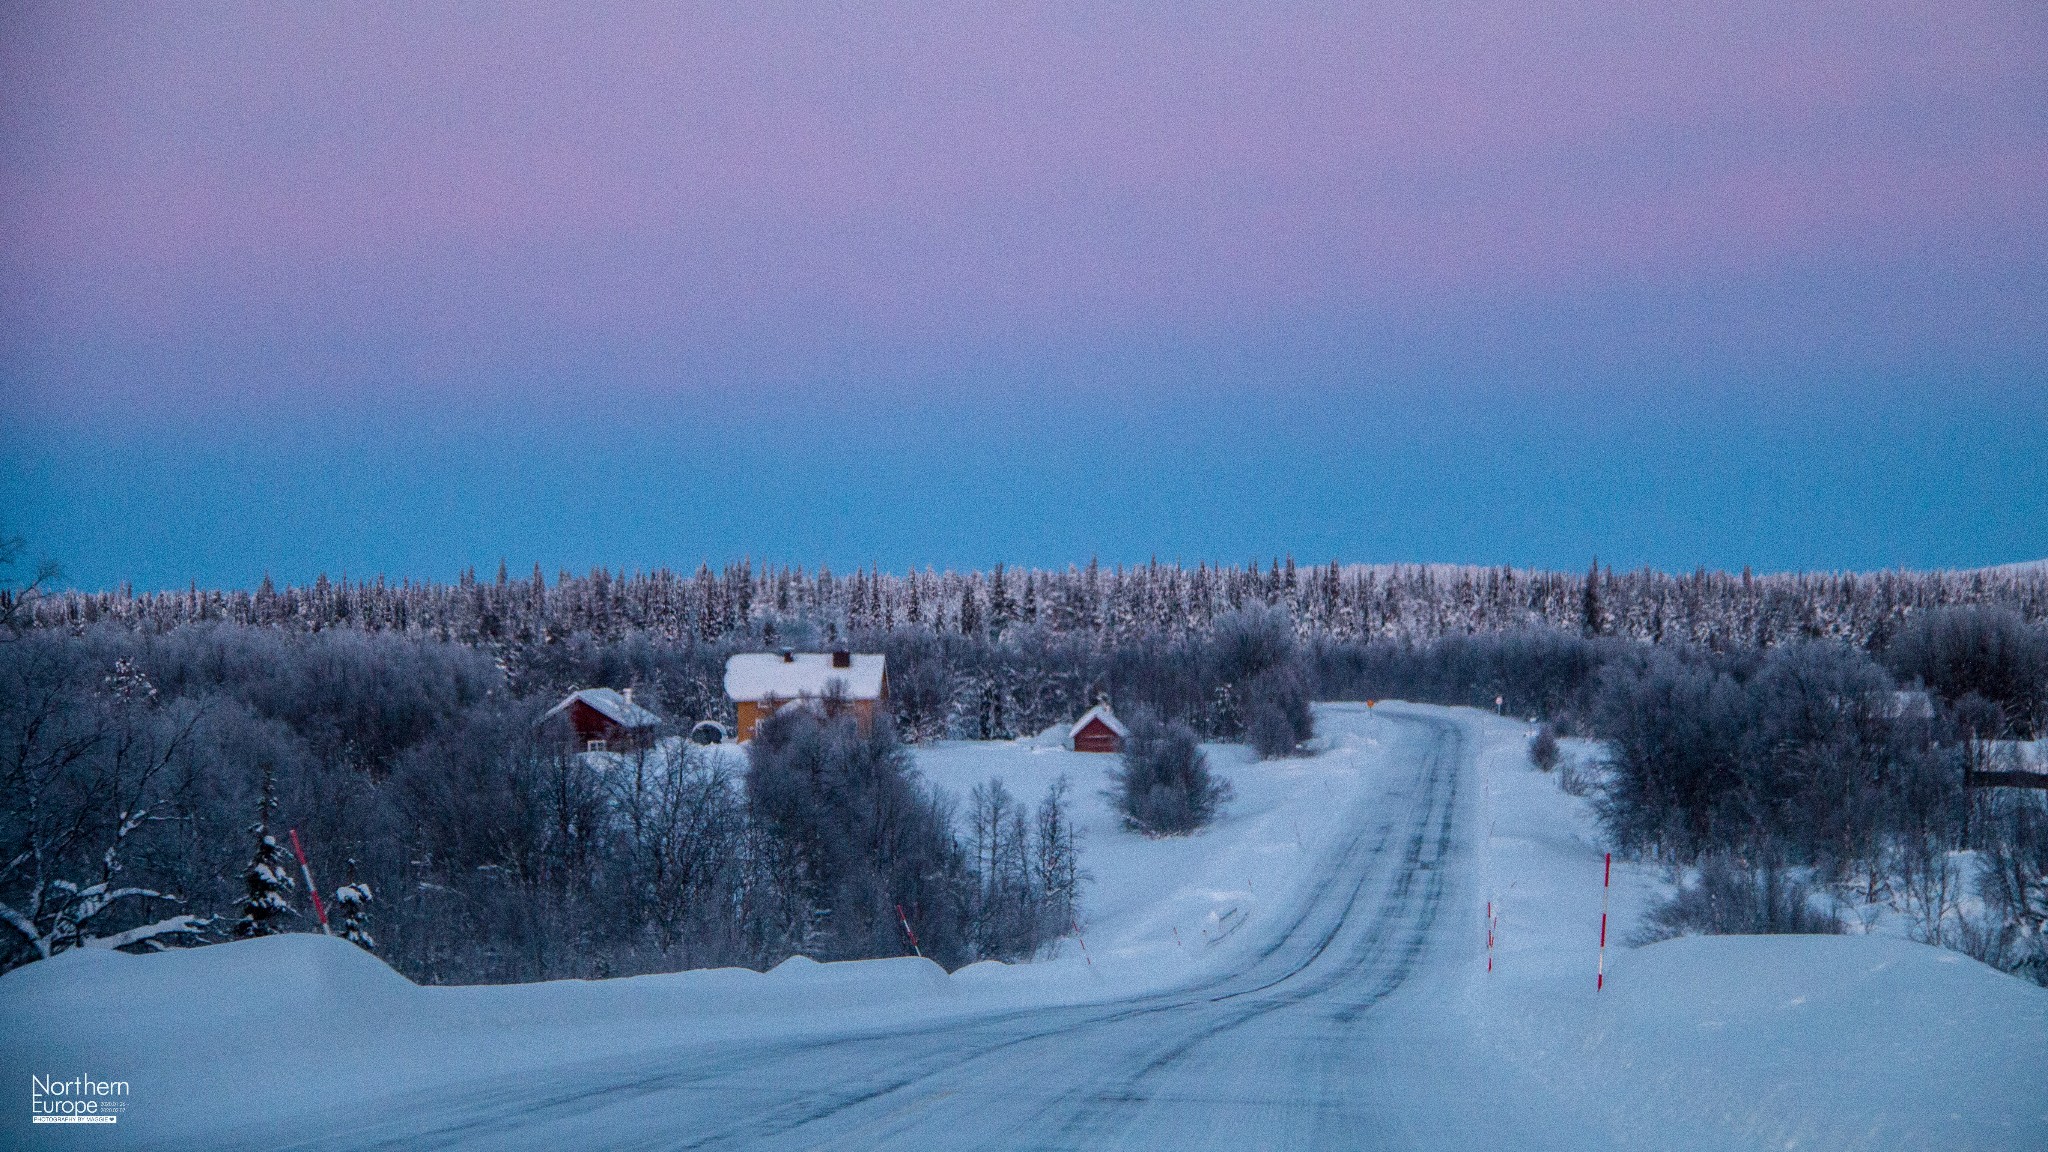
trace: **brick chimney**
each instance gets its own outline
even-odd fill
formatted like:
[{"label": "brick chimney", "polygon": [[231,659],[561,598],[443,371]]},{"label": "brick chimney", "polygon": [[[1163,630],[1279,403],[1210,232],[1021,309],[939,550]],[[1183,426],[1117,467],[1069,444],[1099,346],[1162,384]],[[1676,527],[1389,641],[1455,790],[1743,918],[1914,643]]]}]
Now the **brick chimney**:
[{"label": "brick chimney", "polygon": [[831,654],[831,665],[835,668],[851,668],[851,652],[842,648],[834,650]]}]

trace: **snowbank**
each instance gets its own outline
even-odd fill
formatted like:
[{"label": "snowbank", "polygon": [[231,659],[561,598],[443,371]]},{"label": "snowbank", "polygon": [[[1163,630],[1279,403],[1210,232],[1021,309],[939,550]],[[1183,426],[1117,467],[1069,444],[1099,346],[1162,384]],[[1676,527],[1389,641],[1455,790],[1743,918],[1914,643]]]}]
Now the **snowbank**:
[{"label": "snowbank", "polygon": [[79,949],[0,977],[0,1032],[11,1038],[0,1064],[8,1083],[23,1083],[31,1073],[99,1076],[131,1083],[130,1118],[110,1138],[118,1145],[143,1140],[171,1147],[199,1133],[364,1098],[674,1045],[766,1039],[825,1028],[873,1027],[900,1021],[905,1013],[968,1007],[938,965],[912,958],[833,965],[795,958],[766,973],[729,969],[596,981],[448,988],[416,986],[364,951],[334,937],[294,934],[145,956]]},{"label": "snowbank", "polygon": [[1597,1006],[1584,1050],[1604,1099],[1604,1119],[1621,1143],[1645,1146],[1676,1130],[1696,1133],[1692,1148],[2015,1149],[2048,1147],[2048,992],[1949,951],[1891,938],[1855,936],[1681,938],[1636,950],[1616,962],[1611,999]]},{"label": "snowbank", "polygon": [[1465,711],[1475,733],[1481,781],[1478,921],[1473,931],[1483,937],[1483,902],[1491,898],[1499,913],[1493,973],[1472,962],[1462,1008],[1491,1055],[1543,1086],[1545,1097],[1529,1106],[1569,1109],[1586,1128],[1588,1145],[1670,1149],[2048,1149],[2048,991],[1950,952],[1884,936],[1691,937],[1632,949],[1625,943],[1668,887],[1657,869],[1615,862],[1606,990],[1596,993],[1602,847],[1589,803],[1559,791],[1556,774],[1535,772],[1525,758],[1529,727]]}]

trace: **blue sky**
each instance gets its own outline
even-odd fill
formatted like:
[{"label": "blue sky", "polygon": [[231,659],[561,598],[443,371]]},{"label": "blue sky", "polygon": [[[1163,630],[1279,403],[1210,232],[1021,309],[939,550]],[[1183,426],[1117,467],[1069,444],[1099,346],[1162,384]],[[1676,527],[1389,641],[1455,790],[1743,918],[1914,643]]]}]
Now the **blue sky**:
[{"label": "blue sky", "polygon": [[1412,561],[1776,569],[1974,566],[2048,555],[2048,17],[2027,4],[1723,5],[1700,13],[1587,2],[1540,13],[1475,4],[1270,12],[1089,6],[839,13],[649,6],[578,22],[549,7],[369,6],[343,14],[221,7],[12,9],[0,31],[0,394],[0,517],[81,587],[231,585],[332,574],[449,578],[462,568],[690,567],[740,558],[847,568],[1179,560]]}]

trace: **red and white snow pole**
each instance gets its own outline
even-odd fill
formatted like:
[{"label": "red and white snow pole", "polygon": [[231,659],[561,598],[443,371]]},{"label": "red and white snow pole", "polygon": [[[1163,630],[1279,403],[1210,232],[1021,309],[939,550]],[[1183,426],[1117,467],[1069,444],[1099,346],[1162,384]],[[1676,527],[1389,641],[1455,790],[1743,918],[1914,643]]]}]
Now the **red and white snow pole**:
[{"label": "red and white snow pole", "polygon": [[307,889],[316,910],[322,933],[329,934],[328,918],[322,901],[312,877],[306,855],[303,850],[298,833],[295,827],[288,830],[296,858],[301,866]]},{"label": "red and white snow pole", "polygon": [[913,953],[921,959],[922,954],[915,934],[909,923],[900,903],[895,906],[899,916],[899,920],[913,948]]},{"label": "red and white snow pole", "polygon": [[1604,959],[1607,930],[1609,893],[1611,882],[1611,853],[1605,853],[1599,947],[1599,959],[1596,977],[1596,992],[1604,990]]},{"label": "red and white snow pole", "polygon": [[1486,912],[1487,931],[1486,935],[1487,957],[1487,970],[1490,974],[1493,970],[1493,956],[1495,937],[1495,918],[1492,901],[1487,901]]}]

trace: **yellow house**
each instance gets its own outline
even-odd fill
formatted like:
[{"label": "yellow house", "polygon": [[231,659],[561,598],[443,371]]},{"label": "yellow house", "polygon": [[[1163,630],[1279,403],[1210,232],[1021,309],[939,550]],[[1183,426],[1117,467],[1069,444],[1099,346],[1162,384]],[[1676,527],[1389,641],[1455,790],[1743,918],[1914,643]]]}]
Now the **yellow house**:
[{"label": "yellow house", "polygon": [[878,703],[886,699],[887,684],[884,655],[853,653],[844,649],[821,653],[798,653],[788,649],[773,653],[741,653],[728,658],[724,681],[725,690],[737,707],[736,739],[741,742],[752,741],[761,722],[783,707],[810,701],[838,700],[847,704],[864,731],[871,725]]}]

